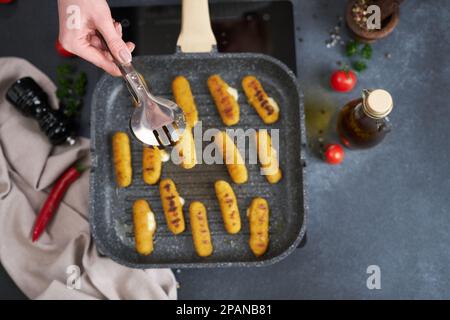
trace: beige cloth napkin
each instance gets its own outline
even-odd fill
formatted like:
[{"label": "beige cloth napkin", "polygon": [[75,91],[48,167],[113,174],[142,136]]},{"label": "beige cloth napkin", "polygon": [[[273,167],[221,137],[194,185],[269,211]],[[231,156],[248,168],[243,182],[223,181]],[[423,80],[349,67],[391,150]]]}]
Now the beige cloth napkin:
[{"label": "beige cloth napkin", "polygon": [[[89,175],[87,171],[70,187],[53,220],[37,243],[31,243],[31,232],[36,215],[45,200],[50,188],[57,178],[77,160],[89,163],[89,140],[80,138],[74,146],[66,146],[52,147],[45,136],[41,133],[36,122],[19,114],[5,98],[5,92],[16,79],[26,76],[31,76],[41,85],[51,98],[52,106],[57,105],[54,97],[55,87],[47,77],[28,62],[17,58],[0,58],[0,262],[18,286],[29,298],[36,299],[176,299],[176,281],[170,269],[148,270],[137,270],[122,266],[105,257],[99,257],[90,234],[88,220],[88,195]],[[81,272],[78,282],[69,281],[72,286],[67,286],[69,275],[78,267]],[[79,282],[80,289],[72,289]]]}]

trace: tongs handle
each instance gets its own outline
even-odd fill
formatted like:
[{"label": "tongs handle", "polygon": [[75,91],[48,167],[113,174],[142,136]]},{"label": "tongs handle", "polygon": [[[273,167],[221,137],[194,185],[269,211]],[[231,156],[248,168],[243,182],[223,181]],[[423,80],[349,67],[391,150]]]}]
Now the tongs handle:
[{"label": "tongs handle", "polygon": [[137,106],[141,105],[146,98],[147,97],[152,96],[148,90],[147,85],[141,75],[137,72],[132,63],[123,64],[117,60],[109,48],[105,40],[101,34],[97,31],[97,35],[100,39],[103,45],[108,51],[111,55],[115,64],[116,64],[120,71],[130,93],[133,97]]}]

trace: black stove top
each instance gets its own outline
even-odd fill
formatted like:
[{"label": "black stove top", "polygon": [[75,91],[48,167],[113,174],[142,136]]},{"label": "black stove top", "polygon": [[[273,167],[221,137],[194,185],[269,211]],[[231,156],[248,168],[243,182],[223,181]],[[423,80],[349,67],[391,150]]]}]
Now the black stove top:
[{"label": "black stove top", "polygon": [[[284,62],[291,70],[296,71],[295,37],[292,2],[286,1],[279,1],[273,2],[261,1],[241,2],[210,3],[210,12],[213,30],[217,40],[219,52],[257,52],[270,55]],[[179,5],[170,5],[166,6],[126,7],[112,8],[112,16],[123,24],[124,39],[135,42],[136,46],[135,55],[169,54],[175,52],[176,43],[180,29],[181,9]]]}]

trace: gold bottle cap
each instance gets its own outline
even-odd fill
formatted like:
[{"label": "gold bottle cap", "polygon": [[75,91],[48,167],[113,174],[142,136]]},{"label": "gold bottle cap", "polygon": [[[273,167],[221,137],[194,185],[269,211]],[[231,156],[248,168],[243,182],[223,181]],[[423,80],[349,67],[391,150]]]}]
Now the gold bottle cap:
[{"label": "gold bottle cap", "polygon": [[365,95],[364,104],[364,110],[367,115],[374,118],[378,119],[386,117],[392,111],[393,105],[393,100],[389,92],[385,90],[381,89],[374,89],[376,90],[369,91],[367,95]]}]

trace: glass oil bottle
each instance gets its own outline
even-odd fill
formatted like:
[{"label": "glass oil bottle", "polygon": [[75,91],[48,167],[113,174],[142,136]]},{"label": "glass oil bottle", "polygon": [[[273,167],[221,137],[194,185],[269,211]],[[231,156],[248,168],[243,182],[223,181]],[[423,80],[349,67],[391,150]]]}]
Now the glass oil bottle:
[{"label": "glass oil bottle", "polygon": [[337,132],[343,144],[349,148],[359,149],[370,148],[380,143],[385,137],[387,133],[391,131],[391,126],[388,117],[393,107],[393,101],[391,95],[386,90],[380,89],[370,90],[363,90],[362,98],[356,99],[346,104],[341,110],[338,115],[337,126]]}]

